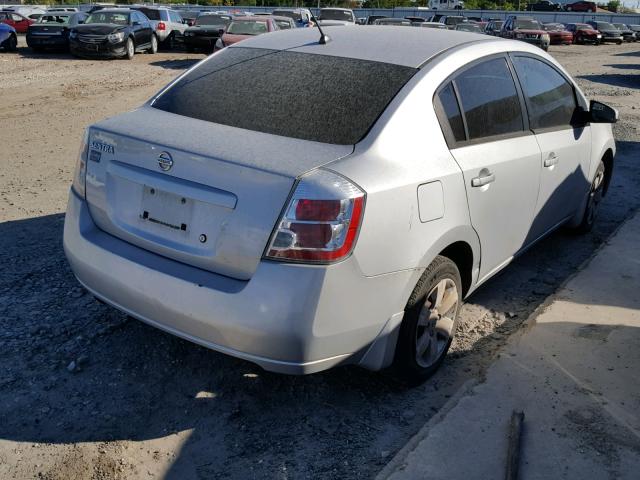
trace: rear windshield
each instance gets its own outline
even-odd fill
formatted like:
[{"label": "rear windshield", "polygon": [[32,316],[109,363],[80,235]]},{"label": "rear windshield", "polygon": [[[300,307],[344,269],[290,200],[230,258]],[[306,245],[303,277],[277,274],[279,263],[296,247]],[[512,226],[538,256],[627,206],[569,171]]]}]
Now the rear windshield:
[{"label": "rear windshield", "polygon": [[611,24],[606,22],[597,22],[597,28],[600,29],[609,30],[613,30],[617,29]]},{"label": "rear windshield", "polygon": [[417,71],[413,68],[372,61],[304,53],[239,47],[230,47],[213,56],[181,79],[152,103],[152,107],[176,114],[207,121],[260,132],[326,143],[347,145],[356,143],[362,139],[396,94]]},{"label": "rear windshield", "polygon": [[38,23],[54,24],[68,24],[70,19],[70,15],[47,15],[40,16]]},{"label": "rear windshield", "polygon": [[329,10],[322,9],[318,18],[318,20],[327,20],[348,21],[350,22],[354,20],[351,12],[343,10],[337,10],[327,9]]},{"label": "rear windshield", "polygon": [[515,24],[516,28],[521,29],[536,30],[540,30],[542,29],[540,24],[537,20],[531,19],[519,19],[514,22],[516,23]]},{"label": "rear windshield", "polygon": [[140,11],[143,13],[147,16],[149,20],[156,21],[161,20],[161,14],[159,10],[155,9],[141,8],[136,9]]},{"label": "rear windshield", "polygon": [[237,21],[232,21],[227,30],[227,33],[231,34],[242,35],[259,35],[268,32],[267,21],[251,20],[235,20]]},{"label": "rear windshield", "polygon": [[231,16],[209,15],[201,15],[196,20],[196,25],[218,25],[223,27],[227,25],[231,22]]}]

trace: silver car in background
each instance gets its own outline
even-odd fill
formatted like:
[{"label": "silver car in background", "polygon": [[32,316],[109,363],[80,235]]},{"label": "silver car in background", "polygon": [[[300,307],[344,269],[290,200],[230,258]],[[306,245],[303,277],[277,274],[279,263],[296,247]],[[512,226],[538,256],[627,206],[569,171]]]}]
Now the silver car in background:
[{"label": "silver car in background", "polygon": [[297,29],[253,38],[218,52],[184,73],[140,108],[88,127],[78,160],[65,221],[63,248],[80,283],[103,301],[136,318],[193,342],[255,363],[268,370],[293,374],[313,373],[341,364],[356,364],[375,371],[392,365],[410,381],[423,381],[440,365],[455,333],[462,300],[531,245],[561,225],[589,231],[612,174],[615,146],[610,123],[616,121],[618,112],[596,101],[590,104],[566,71],[550,56],[527,43],[462,32],[419,28],[326,28],[330,41],[320,45],[318,29]]},{"label": "silver car in background", "polygon": [[152,25],[157,38],[163,48],[171,49],[175,47],[177,42],[181,40],[185,30],[188,26],[181,16],[179,12],[165,7],[143,6],[138,6],[134,5],[129,8],[142,12],[148,17]]}]

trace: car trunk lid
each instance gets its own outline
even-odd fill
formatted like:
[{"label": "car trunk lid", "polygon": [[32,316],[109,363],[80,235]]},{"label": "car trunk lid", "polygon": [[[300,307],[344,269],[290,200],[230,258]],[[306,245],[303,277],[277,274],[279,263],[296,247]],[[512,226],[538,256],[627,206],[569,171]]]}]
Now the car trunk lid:
[{"label": "car trunk lid", "polygon": [[297,177],[310,170],[351,153],[353,146],[338,146],[288,138],[221,125],[181,116],[147,107],[101,122],[90,129],[86,195],[92,217],[99,228],[132,244],[175,260],[238,279],[249,280],[256,269],[271,234]]}]

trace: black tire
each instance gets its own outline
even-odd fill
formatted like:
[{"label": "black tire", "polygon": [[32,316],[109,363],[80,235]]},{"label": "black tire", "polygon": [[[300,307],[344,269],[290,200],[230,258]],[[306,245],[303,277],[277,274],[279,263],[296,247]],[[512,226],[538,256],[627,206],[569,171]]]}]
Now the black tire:
[{"label": "black tire", "polygon": [[598,166],[592,182],[587,203],[581,222],[574,230],[578,233],[587,233],[591,231],[597,218],[597,215],[600,204],[604,196],[604,191],[606,174],[604,162],[601,160]]},{"label": "black tire", "polygon": [[2,46],[4,46],[5,50],[9,52],[13,52],[17,51],[17,39],[16,35],[12,34],[4,43]]},{"label": "black tire", "polygon": [[156,34],[152,34],[150,43],[150,47],[147,49],[147,53],[152,54],[156,54],[158,50],[158,42]]},{"label": "black tire", "polygon": [[[438,255],[425,271],[418,282],[407,303],[396,346],[394,365],[394,370],[397,376],[412,385],[420,384],[433,375],[440,366],[446,355],[456,330],[462,297],[462,286],[460,274],[455,263],[448,258]],[[437,309],[431,310],[427,305],[434,305],[429,301],[442,282],[451,286],[445,291],[450,292],[455,285],[456,304],[449,308],[440,315]],[[424,357],[430,352],[425,351],[419,356],[418,351],[419,340],[429,333],[431,337],[436,339],[436,354],[426,361]],[[442,335],[436,325],[445,319],[447,322],[449,335]],[[425,320],[429,325],[425,327]]]},{"label": "black tire", "polygon": [[175,32],[171,32],[169,36],[163,41],[161,45],[164,50],[173,50],[176,46],[175,36]]},{"label": "black tire", "polygon": [[617,45],[621,45],[623,43],[622,40],[616,42]]},{"label": "black tire", "polygon": [[135,45],[132,38],[129,37],[126,42],[125,47],[125,58],[129,60],[133,60],[135,53]]}]

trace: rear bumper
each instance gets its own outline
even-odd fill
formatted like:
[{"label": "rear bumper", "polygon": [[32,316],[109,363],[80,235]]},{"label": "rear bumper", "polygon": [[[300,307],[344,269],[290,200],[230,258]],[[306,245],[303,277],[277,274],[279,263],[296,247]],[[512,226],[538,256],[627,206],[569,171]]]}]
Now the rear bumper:
[{"label": "rear bumper", "polygon": [[339,364],[358,363],[374,370],[388,365],[393,356],[397,331],[406,299],[420,272],[406,271],[374,277],[363,277],[353,257],[333,266],[305,266],[262,261],[250,281],[239,281],[176,262],[131,245],[98,229],[91,218],[87,203],[71,191],[65,220],[64,249],[73,271],[80,282],[97,297],[120,310],[156,327],[212,349],[253,362],[267,370],[291,374],[313,373]]},{"label": "rear bumper", "polygon": [[29,47],[49,47],[66,48],[68,45],[68,38],[61,36],[52,36],[32,35],[26,34],[26,42]]},{"label": "rear bumper", "polygon": [[183,39],[185,45],[195,48],[200,48],[213,49],[215,44],[219,37],[214,37],[192,36],[184,36]]}]

